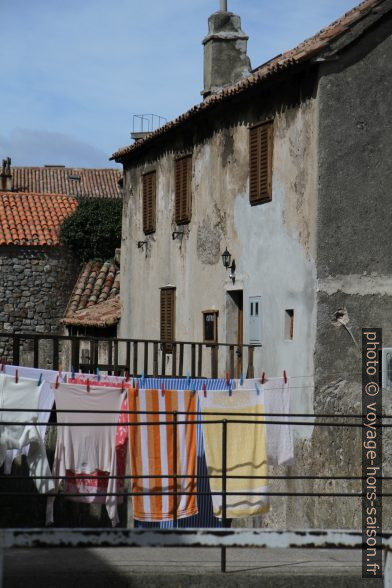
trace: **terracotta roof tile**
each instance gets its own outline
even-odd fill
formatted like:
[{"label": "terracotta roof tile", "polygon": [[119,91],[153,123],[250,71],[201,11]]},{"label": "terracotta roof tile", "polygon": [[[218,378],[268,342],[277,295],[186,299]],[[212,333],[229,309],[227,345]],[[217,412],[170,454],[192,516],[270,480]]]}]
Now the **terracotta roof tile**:
[{"label": "terracotta roof tile", "polygon": [[71,317],[67,317],[62,320],[62,323],[66,325],[73,326],[95,327],[102,328],[117,324],[121,317],[121,304],[119,295],[114,297],[99,304],[83,309],[76,311]]},{"label": "terracotta roof tile", "polygon": [[121,315],[121,310],[119,302],[120,282],[120,270],[117,264],[113,261],[106,261],[103,263],[96,261],[89,261],[83,267],[73,291],[68,306],[65,317],[62,322],[65,324],[79,326],[107,326],[117,323]]},{"label": "terracotta roof tile", "polygon": [[73,168],[59,167],[16,167],[11,168],[13,183],[13,191],[58,194],[63,194],[76,197],[90,197],[121,198],[122,196],[118,183],[122,176],[122,171],[113,168],[101,169]]},{"label": "terracotta roof tile", "polygon": [[269,79],[280,72],[288,69],[298,63],[314,57],[315,53],[319,52],[328,47],[331,42],[341,36],[377,6],[383,4],[386,0],[364,0],[363,2],[327,27],[295,48],[284,53],[255,69],[250,75],[234,85],[224,89],[220,92],[210,96],[200,104],[196,105],[186,112],[153,132],[144,139],[120,149],[113,154],[111,160],[122,161],[128,156],[138,151],[151,141],[159,137],[200,113],[209,109],[221,102]]},{"label": "terracotta roof tile", "polygon": [[59,245],[59,232],[62,222],[77,208],[77,200],[64,195],[50,194],[0,192],[0,245],[52,246]]}]

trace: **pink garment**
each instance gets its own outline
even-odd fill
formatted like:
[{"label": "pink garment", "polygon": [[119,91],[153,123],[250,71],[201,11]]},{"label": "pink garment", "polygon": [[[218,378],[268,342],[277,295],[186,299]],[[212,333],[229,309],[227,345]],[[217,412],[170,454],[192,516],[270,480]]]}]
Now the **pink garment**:
[{"label": "pink garment", "polygon": [[[120,414],[106,411],[120,411],[123,405],[126,409],[126,395],[122,388],[102,386],[90,384],[90,392],[84,384],[60,384],[55,391],[55,397],[58,423],[64,423],[65,426],[58,426],[57,442],[52,473],[56,476],[74,478],[65,482],[65,493],[89,494],[85,496],[68,497],[70,500],[89,503],[104,503],[113,526],[119,523],[117,505],[123,497],[111,496],[97,496],[97,494],[108,494],[122,492],[123,482],[108,476],[124,475],[127,435],[126,426],[118,427]],[[61,410],[105,411],[101,413],[61,413]],[[47,514],[47,524],[53,523],[53,499]],[[60,481],[55,479],[55,490],[58,491]],[[94,425],[94,423],[106,423],[101,425]],[[76,423],[84,423],[73,427]]]}]

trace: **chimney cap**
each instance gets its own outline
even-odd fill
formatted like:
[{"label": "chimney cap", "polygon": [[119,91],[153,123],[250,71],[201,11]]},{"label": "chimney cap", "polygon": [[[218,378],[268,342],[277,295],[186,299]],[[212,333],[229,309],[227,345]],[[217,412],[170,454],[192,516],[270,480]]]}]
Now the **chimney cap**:
[{"label": "chimney cap", "polygon": [[227,12],[228,11],[227,0],[220,0],[220,11],[225,12]]}]

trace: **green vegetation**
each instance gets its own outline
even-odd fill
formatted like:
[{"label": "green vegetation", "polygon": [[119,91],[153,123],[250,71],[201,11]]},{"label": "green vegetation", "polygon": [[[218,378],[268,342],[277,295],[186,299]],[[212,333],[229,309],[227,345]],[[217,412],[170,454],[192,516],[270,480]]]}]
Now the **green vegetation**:
[{"label": "green vegetation", "polygon": [[60,234],[61,243],[66,246],[82,261],[93,259],[105,260],[114,257],[115,248],[120,247],[121,237],[122,199],[84,198],[79,200],[78,206],[74,213],[63,222]]}]

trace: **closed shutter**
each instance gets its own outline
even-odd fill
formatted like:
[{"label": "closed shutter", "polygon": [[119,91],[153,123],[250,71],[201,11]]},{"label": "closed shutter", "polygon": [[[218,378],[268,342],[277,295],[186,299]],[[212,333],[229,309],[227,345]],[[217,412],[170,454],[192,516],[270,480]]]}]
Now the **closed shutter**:
[{"label": "closed shutter", "polygon": [[180,224],[189,223],[191,216],[191,186],[192,164],[192,156],[187,156],[175,161],[175,223]]},{"label": "closed shutter", "polygon": [[273,151],[273,122],[269,122],[250,129],[249,144],[250,187],[250,204],[257,204],[272,200],[272,173]]},{"label": "closed shutter", "polygon": [[145,234],[155,232],[156,226],[156,172],[154,171],[143,175],[143,230]]},{"label": "closed shutter", "polygon": [[162,288],[161,291],[160,325],[160,332],[162,341],[174,341],[175,337],[175,288]]}]

